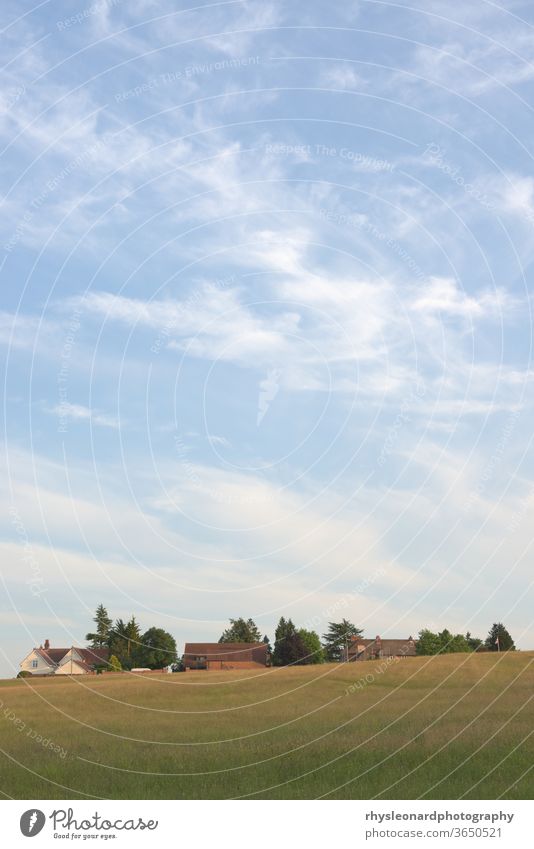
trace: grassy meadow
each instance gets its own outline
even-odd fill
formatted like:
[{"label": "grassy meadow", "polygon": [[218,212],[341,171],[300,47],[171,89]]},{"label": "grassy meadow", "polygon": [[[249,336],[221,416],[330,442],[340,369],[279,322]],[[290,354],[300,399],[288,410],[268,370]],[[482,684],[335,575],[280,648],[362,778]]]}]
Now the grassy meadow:
[{"label": "grassy meadow", "polygon": [[534,652],[445,656],[242,672],[133,675],[111,674],[75,678],[21,679],[0,682],[1,789],[6,797],[34,799],[63,798],[226,798],[281,799],[340,798],[511,799],[534,798]]}]

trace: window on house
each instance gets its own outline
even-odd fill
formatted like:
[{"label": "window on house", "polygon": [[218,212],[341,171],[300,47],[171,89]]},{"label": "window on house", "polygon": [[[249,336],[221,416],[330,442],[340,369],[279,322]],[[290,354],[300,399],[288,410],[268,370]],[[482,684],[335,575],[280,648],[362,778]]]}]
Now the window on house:
[{"label": "window on house", "polygon": [[33,661],[32,659],[32,668],[37,668],[38,666],[38,662],[35,658]]}]

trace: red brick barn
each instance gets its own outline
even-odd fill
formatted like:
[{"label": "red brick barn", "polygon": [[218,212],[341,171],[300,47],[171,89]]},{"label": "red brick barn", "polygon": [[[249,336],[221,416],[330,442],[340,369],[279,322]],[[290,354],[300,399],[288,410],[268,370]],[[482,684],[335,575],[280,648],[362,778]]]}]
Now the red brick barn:
[{"label": "red brick barn", "polygon": [[268,646],[263,643],[186,643],[183,658],[183,663],[186,670],[210,670],[253,669],[265,667],[269,664]]}]

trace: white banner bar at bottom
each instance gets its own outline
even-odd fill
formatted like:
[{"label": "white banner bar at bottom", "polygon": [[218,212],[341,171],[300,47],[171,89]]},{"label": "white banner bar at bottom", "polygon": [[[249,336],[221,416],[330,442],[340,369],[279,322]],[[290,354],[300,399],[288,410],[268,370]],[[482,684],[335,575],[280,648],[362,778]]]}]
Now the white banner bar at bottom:
[{"label": "white banner bar at bottom", "polygon": [[246,844],[258,849],[271,849],[275,846],[304,846],[308,849],[325,849],[330,846],[382,848],[387,847],[415,847],[429,849],[443,847],[494,847],[498,849],[531,849],[534,845],[534,803],[530,801],[326,801],[261,801],[145,800],[21,801],[8,800],[0,802],[2,845],[8,847],[28,846],[28,839],[35,838],[35,848],[70,843],[125,847],[138,845],[160,847],[192,846],[196,849],[232,849]]}]

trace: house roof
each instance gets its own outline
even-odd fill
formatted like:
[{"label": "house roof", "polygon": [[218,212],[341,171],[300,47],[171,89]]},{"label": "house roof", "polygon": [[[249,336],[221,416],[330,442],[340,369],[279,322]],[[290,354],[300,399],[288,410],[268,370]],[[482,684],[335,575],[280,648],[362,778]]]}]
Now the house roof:
[{"label": "house roof", "polygon": [[68,648],[50,648],[47,650],[40,648],[35,648],[34,651],[40,655],[45,661],[54,666],[56,666],[63,658],[67,654],[70,649]]},{"label": "house roof", "polygon": [[72,663],[84,670],[85,673],[92,673],[93,671],[92,666],[83,661],[79,661],[74,659]]},{"label": "house roof", "polygon": [[364,650],[378,651],[379,650],[386,654],[391,653],[402,655],[415,655],[416,651],[416,641],[411,637],[400,639],[393,639],[376,637],[375,639],[367,639],[356,637],[352,637],[349,646],[349,653],[356,651],[358,646],[364,646]]},{"label": "house roof", "polygon": [[225,662],[248,661],[252,660],[261,663],[266,663],[268,647],[266,643],[186,643],[183,656],[185,660],[192,659],[199,656],[205,657],[210,661],[221,661]]},{"label": "house roof", "polygon": [[96,663],[105,663],[109,658],[109,650],[105,648],[88,649],[74,646],[69,648],[50,648],[46,650],[41,648],[35,648],[34,651],[38,654],[48,663],[53,666],[57,666],[64,657],[73,649],[80,655],[83,663],[90,666]]},{"label": "house roof", "polygon": [[109,649],[105,648],[95,648],[91,649],[85,648],[81,649],[77,647],[74,647],[78,654],[82,657],[84,662],[88,664],[103,663],[107,662],[109,658]]}]

